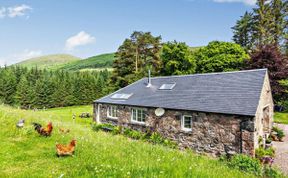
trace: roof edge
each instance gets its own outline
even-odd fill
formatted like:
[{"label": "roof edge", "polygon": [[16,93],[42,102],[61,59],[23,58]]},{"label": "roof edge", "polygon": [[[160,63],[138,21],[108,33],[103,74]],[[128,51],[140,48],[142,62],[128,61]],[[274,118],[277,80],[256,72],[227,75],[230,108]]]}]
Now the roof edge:
[{"label": "roof edge", "polygon": [[[212,113],[218,114],[235,115],[251,117],[255,117],[255,115],[249,114],[251,115],[247,114],[240,114],[230,113],[218,112],[199,110],[194,110],[184,109],[170,108],[166,107],[162,107],[162,108],[170,110],[174,110],[187,111],[195,112]],[[156,106],[139,105],[123,104],[117,103],[103,102],[95,101],[94,103],[100,104],[117,105],[123,105],[133,107],[137,107],[154,108],[160,108]]]},{"label": "roof edge", "polygon": [[[166,78],[173,78],[184,77],[188,76],[186,77],[192,76],[207,75],[219,75],[233,73],[243,73],[247,72],[260,71],[268,71],[268,69],[266,68],[261,68],[263,69],[258,69],[244,70],[236,71],[224,72],[220,72],[204,73],[191,74],[183,75],[177,75],[167,76],[163,76],[151,77],[151,79]],[[144,79],[146,78],[148,77],[144,77]]]}]

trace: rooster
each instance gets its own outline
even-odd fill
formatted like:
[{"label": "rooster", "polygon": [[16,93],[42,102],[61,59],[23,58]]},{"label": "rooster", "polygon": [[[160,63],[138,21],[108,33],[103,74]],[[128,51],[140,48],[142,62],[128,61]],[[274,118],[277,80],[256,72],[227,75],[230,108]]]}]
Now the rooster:
[{"label": "rooster", "polygon": [[73,156],[75,149],[76,144],[76,140],[74,138],[68,145],[56,144],[56,149],[58,158],[60,156]]},{"label": "rooster", "polygon": [[37,123],[33,123],[34,126],[36,131],[41,135],[44,136],[48,137],[46,136],[51,136],[52,130],[53,130],[52,121],[51,123],[50,121],[46,127],[42,127],[42,125]]}]

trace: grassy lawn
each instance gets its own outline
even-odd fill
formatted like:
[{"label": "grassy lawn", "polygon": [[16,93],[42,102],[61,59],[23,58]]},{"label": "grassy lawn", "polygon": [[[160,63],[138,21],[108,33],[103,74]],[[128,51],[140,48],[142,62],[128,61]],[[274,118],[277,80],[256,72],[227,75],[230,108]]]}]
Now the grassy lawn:
[{"label": "grassy lawn", "polygon": [[274,122],[277,123],[288,124],[288,113],[275,113],[274,118]]},{"label": "grassy lawn", "polygon": [[[158,145],[154,145],[144,142],[131,140],[120,135],[114,136],[108,133],[92,131],[90,127],[90,120],[81,119],[77,117],[74,124],[72,120],[72,115],[74,112],[77,116],[82,112],[92,112],[92,106],[86,106],[53,109],[45,111],[27,111],[15,109],[5,106],[0,106],[0,138],[1,142],[0,153],[0,177],[57,177],[64,175],[63,177],[252,177],[254,176],[230,168],[218,161],[205,156],[201,156],[196,154],[191,151],[181,151]],[[55,154],[55,143],[68,143],[73,138],[77,139],[76,153],[74,157],[66,157],[58,158]],[[34,130],[31,124],[33,122],[46,123],[51,120],[55,126],[51,137],[45,138],[38,135]],[[26,118],[26,123],[25,127],[21,129],[17,129],[15,123],[21,118]],[[58,131],[59,127],[68,128],[72,131],[67,134],[63,134]]]}]

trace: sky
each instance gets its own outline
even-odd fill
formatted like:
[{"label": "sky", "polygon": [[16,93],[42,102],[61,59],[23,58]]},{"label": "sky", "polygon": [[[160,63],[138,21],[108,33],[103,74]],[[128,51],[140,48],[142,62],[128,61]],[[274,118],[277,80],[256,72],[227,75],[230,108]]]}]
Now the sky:
[{"label": "sky", "polygon": [[203,46],[214,40],[231,41],[233,34],[231,28],[239,18],[246,11],[251,11],[255,4],[255,0],[0,0],[0,65],[17,63],[19,61],[43,55],[56,54],[69,54],[83,58],[105,53],[115,52],[125,39],[129,37],[133,31],[149,31],[156,36],[161,35],[163,42],[175,40],[185,42],[191,46]]}]

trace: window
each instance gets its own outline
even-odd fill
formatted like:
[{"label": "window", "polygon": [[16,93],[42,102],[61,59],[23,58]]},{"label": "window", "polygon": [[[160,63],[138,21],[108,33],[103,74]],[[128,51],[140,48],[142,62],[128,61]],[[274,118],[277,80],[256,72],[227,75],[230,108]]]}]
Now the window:
[{"label": "window", "polygon": [[175,87],[176,83],[169,83],[165,84],[162,84],[160,88],[158,89],[161,90],[171,90]]},{"label": "window", "polygon": [[182,130],[188,131],[192,131],[192,116],[190,116],[184,115],[182,118],[181,127],[182,125]]},{"label": "window", "polygon": [[145,114],[145,110],[141,109],[132,108],[132,112],[131,119],[132,121],[141,123],[145,123],[145,119],[146,115]]},{"label": "window", "polygon": [[118,93],[113,95],[112,94],[111,99],[119,99],[126,100],[130,98],[133,94],[133,93],[128,94],[124,93]]},{"label": "window", "polygon": [[109,106],[107,112],[107,116],[110,118],[117,118],[118,117],[117,114],[118,116],[117,111],[117,106]]}]

